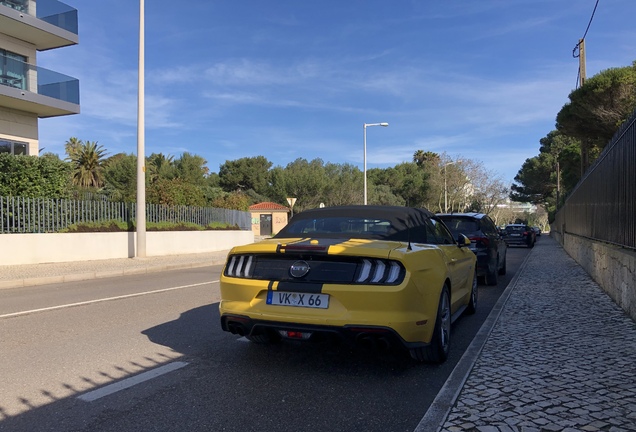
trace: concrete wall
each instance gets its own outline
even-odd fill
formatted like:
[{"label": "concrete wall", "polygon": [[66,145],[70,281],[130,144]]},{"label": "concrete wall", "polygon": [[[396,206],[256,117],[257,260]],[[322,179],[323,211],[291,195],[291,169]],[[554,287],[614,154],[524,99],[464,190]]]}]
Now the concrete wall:
[{"label": "concrete wall", "polygon": [[632,319],[636,321],[636,252],[623,248],[591,240],[566,233],[562,235],[555,236],[556,240],[563,245],[565,251],[585,270]]},{"label": "concrete wall", "polygon": [[[14,265],[121,258],[131,258],[135,256],[136,233],[119,232],[115,233],[77,233],[43,234],[0,234],[0,265]],[[235,246],[254,242],[254,234],[250,231],[184,231],[180,232],[146,232],[146,256],[174,255],[220,251],[230,249]]]}]

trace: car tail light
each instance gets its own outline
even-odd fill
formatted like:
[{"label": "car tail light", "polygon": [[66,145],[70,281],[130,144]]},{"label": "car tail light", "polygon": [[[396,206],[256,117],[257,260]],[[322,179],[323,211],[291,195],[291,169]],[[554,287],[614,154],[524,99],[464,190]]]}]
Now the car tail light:
[{"label": "car tail light", "polygon": [[[297,255],[287,253],[278,255],[268,255],[238,254],[229,256],[224,271],[224,276],[236,278],[278,281],[288,281],[292,280],[297,283],[332,283],[378,285],[398,285],[402,283],[406,274],[406,270],[400,262],[391,260],[355,257],[326,257],[322,254],[314,255]],[[289,272],[291,268],[297,261],[303,261],[310,268],[304,277],[296,277]]]},{"label": "car tail light", "polygon": [[278,333],[282,336],[286,338],[295,339],[307,340],[311,337],[312,333],[310,332],[305,332],[290,330],[278,330]]},{"label": "car tail light", "polygon": [[359,271],[355,279],[355,283],[366,284],[387,284],[391,285],[401,283],[404,278],[404,273],[402,265],[396,261],[388,261],[377,259],[362,259]]},{"label": "car tail light", "polygon": [[481,237],[476,236],[472,237],[469,237],[470,240],[475,242],[477,247],[489,247],[489,245],[490,241],[488,237]]},{"label": "car tail light", "polygon": [[233,255],[230,259],[227,265],[225,273],[228,276],[233,277],[237,277],[250,278],[252,274],[254,260],[252,255]]}]

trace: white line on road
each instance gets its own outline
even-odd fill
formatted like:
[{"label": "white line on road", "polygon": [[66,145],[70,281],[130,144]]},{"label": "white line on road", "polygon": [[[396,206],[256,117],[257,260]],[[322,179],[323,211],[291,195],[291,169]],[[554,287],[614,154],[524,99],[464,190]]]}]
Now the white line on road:
[{"label": "white line on road", "polygon": [[189,363],[177,361],[137,375],[106,386],[96,390],[89,392],[77,397],[79,399],[86,402],[91,402],[101,398],[131,387],[141,383],[187,366]]},{"label": "white line on road", "polygon": [[125,295],[80,302],[55,306],[18,312],[0,315],[0,319],[5,318],[12,317],[53,310],[86,305],[103,302],[128,298],[177,290],[195,287],[220,282],[217,280],[213,281],[174,287],[168,288]]}]

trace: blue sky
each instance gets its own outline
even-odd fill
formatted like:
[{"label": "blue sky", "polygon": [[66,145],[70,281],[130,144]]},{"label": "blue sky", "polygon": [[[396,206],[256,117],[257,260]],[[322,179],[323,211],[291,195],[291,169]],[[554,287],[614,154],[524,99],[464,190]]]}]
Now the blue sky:
[{"label": "blue sky", "polygon": [[[279,167],[301,158],[363,165],[363,123],[389,122],[389,128],[367,127],[367,166],[384,168],[411,160],[415,150],[445,152],[452,158],[476,160],[505,181],[510,183],[525,160],[538,154],[539,140],[554,129],[555,117],[576,85],[578,62],[571,52],[586,30],[596,0],[221,0],[175,1],[146,0],[146,155],[160,152],[178,157],[184,151],[203,156],[214,173],[224,161],[262,155]],[[102,144],[111,155],[121,152],[137,154],[137,85],[139,2],[135,0],[66,0],[79,14],[79,45],[39,53],[39,65],[80,79],[81,114],[40,120],[40,148],[63,156],[63,143],[72,136]],[[601,0],[586,38],[588,78],[606,68],[629,66],[636,58],[636,0]]]}]

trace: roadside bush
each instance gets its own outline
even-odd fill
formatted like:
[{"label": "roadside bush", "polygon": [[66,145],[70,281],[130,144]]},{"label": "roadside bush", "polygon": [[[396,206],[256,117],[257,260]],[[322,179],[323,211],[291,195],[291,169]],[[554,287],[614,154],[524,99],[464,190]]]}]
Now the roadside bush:
[{"label": "roadside bush", "polygon": [[[206,226],[202,226],[197,224],[184,222],[180,223],[163,222],[155,223],[149,222],[146,227],[146,231],[192,231],[215,230],[239,230],[239,226],[218,222],[213,222]],[[59,232],[75,233],[80,232],[134,232],[136,229],[135,224],[118,221],[106,221],[102,222],[90,222],[74,224]]]}]

